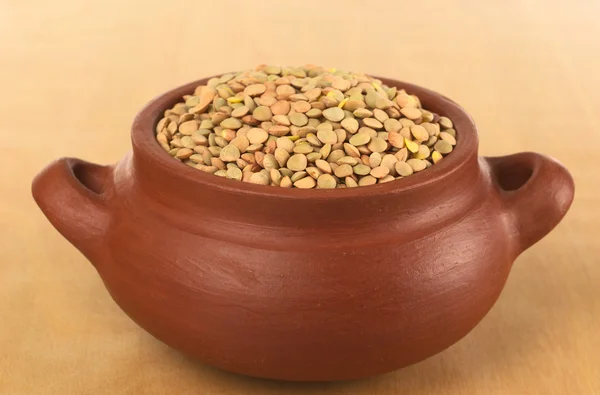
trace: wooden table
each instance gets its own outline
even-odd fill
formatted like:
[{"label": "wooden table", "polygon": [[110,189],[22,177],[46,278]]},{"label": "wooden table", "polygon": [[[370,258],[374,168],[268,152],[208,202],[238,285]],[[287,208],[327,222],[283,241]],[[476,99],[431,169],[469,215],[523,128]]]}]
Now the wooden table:
[{"label": "wooden table", "polygon": [[[599,1],[553,2],[539,0],[491,2],[298,1],[99,1],[63,0],[58,2],[5,0],[0,3],[0,117],[2,121],[0,201],[0,395],[69,394],[485,394],[600,394],[600,179],[598,175],[600,90],[600,5]],[[250,67],[260,63],[314,63],[393,77],[427,86],[455,99],[470,111],[480,128],[481,154],[494,156],[532,149],[559,158],[573,173],[577,190],[573,207],[559,227],[517,260],[505,289],[495,307],[474,331],[450,349],[414,366],[372,379],[344,383],[312,384],[282,383],[236,376],[196,363],[158,342],[135,325],[114,304],[92,266],[52,228],[30,198],[30,180],[47,163],[60,156],[76,156],[100,163],[117,162],[130,148],[129,127],[136,111],[155,95],[184,82],[223,71]]]}]

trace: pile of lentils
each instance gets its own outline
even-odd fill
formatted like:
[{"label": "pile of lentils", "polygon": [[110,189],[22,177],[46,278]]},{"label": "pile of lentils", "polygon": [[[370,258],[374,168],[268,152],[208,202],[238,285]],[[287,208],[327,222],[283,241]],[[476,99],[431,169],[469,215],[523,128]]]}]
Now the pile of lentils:
[{"label": "pile of lentils", "polygon": [[173,158],[199,170],[226,178],[255,184],[285,187],[330,189],[374,185],[407,177],[431,167],[452,151],[456,143],[456,132],[450,119],[423,109],[418,96],[384,85],[381,81],[360,73],[354,73],[308,65],[303,67],[287,67],[260,65],[256,69],[226,74],[211,79],[164,113],[156,128],[156,140]]}]

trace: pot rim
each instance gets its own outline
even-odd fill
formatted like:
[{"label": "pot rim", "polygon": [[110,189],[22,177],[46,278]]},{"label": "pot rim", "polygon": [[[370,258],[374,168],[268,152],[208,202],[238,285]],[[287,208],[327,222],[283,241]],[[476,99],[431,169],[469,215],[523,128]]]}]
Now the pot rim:
[{"label": "pot rim", "polygon": [[159,144],[155,137],[155,127],[165,110],[182,100],[182,96],[193,92],[195,88],[219,74],[182,85],[166,92],[154,98],[139,111],[132,124],[131,138],[135,155],[144,155],[146,160],[156,165],[157,169],[169,173],[170,177],[176,176],[183,182],[236,194],[253,195],[272,198],[297,199],[338,199],[362,197],[373,197],[389,194],[396,194],[424,187],[448,177],[469,165],[469,159],[473,154],[477,155],[478,141],[477,129],[473,120],[461,106],[452,100],[436,92],[420,86],[393,79],[375,76],[371,77],[381,80],[386,86],[395,86],[419,97],[424,108],[450,118],[457,133],[457,144],[454,150],[439,163],[423,171],[401,180],[395,180],[387,183],[353,188],[317,189],[282,188],[269,185],[259,185],[218,177],[192,168],[170,157]]}]

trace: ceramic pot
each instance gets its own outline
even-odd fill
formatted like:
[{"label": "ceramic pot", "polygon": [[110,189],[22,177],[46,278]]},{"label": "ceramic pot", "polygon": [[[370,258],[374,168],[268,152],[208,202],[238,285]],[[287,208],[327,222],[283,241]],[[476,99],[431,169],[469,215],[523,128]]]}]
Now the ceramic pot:
[{"label": "ceramic pot", "polygon": [[474,122],[459,105],[436,93],[407,83],[381,78],[386,85],[400,87],[419,96],[426,108],[453,119],[459,140],[455,150],[436,166],[404,179],[375,186],[330,190],[304,190],[255,185],[221,178],[193,169],[169,157],[154,139],[154,127],[164,111],[207,79],[185,85],[156,98],[137,115],[132,128],[133,151],[114,166],[101,166],[71,158],[61,158],[44,169],[33,181],[33,197],[52,224],[93,263],[114,300],[131,319],[161,341],[208,364],[245,375],[287,380],[316,381],[353,379],[387,372],[412,364],[440,352],[466,335],[486,314],[498,298],[515,258],[557,225],[570,206],[574,192],[573,180],[565,168],[553,159],[533,152],[493,158],[478,158],[478,138]]}]

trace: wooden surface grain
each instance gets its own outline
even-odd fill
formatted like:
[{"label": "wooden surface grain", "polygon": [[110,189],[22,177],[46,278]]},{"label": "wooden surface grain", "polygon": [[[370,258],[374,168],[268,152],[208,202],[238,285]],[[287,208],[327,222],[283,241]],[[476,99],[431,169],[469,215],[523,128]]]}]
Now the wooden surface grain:
[{"label": "wooden surface grain", "polygon": [[[596,164],[600,135],[597,117],[600,110],[600,2],[592,1],[507,0],[502,2],[446,1],[414,2],[377,1],[217,1],[93,1],[63,0],[59,2],[0,0],[0,302],[0,395],[68,394],[464,394],[600,394],[600,204],[600,179]],[[354,382],[302,384],[267,381],[236,376],[194,362],[163,345],[137,327],[114,304],[92,266],[50,226],[30,197],[30,180],[47,163],[60,156],[75,156],[100,163],[117,162],[129,149],[129,127],[136,111],[154,96],[174,86],[215,73],[254,66],[260,62],[290,64],[313,63],[388,76],[432,88],[458,101],[472,114],[480,129],[481,155],[499,155],[531,150],[555,156],[571,170],[577,187],[573,208],[557,229],[517,259],[505,289],[495,307],[474,331],[450,349],[417,365],[379,377]]]}]

